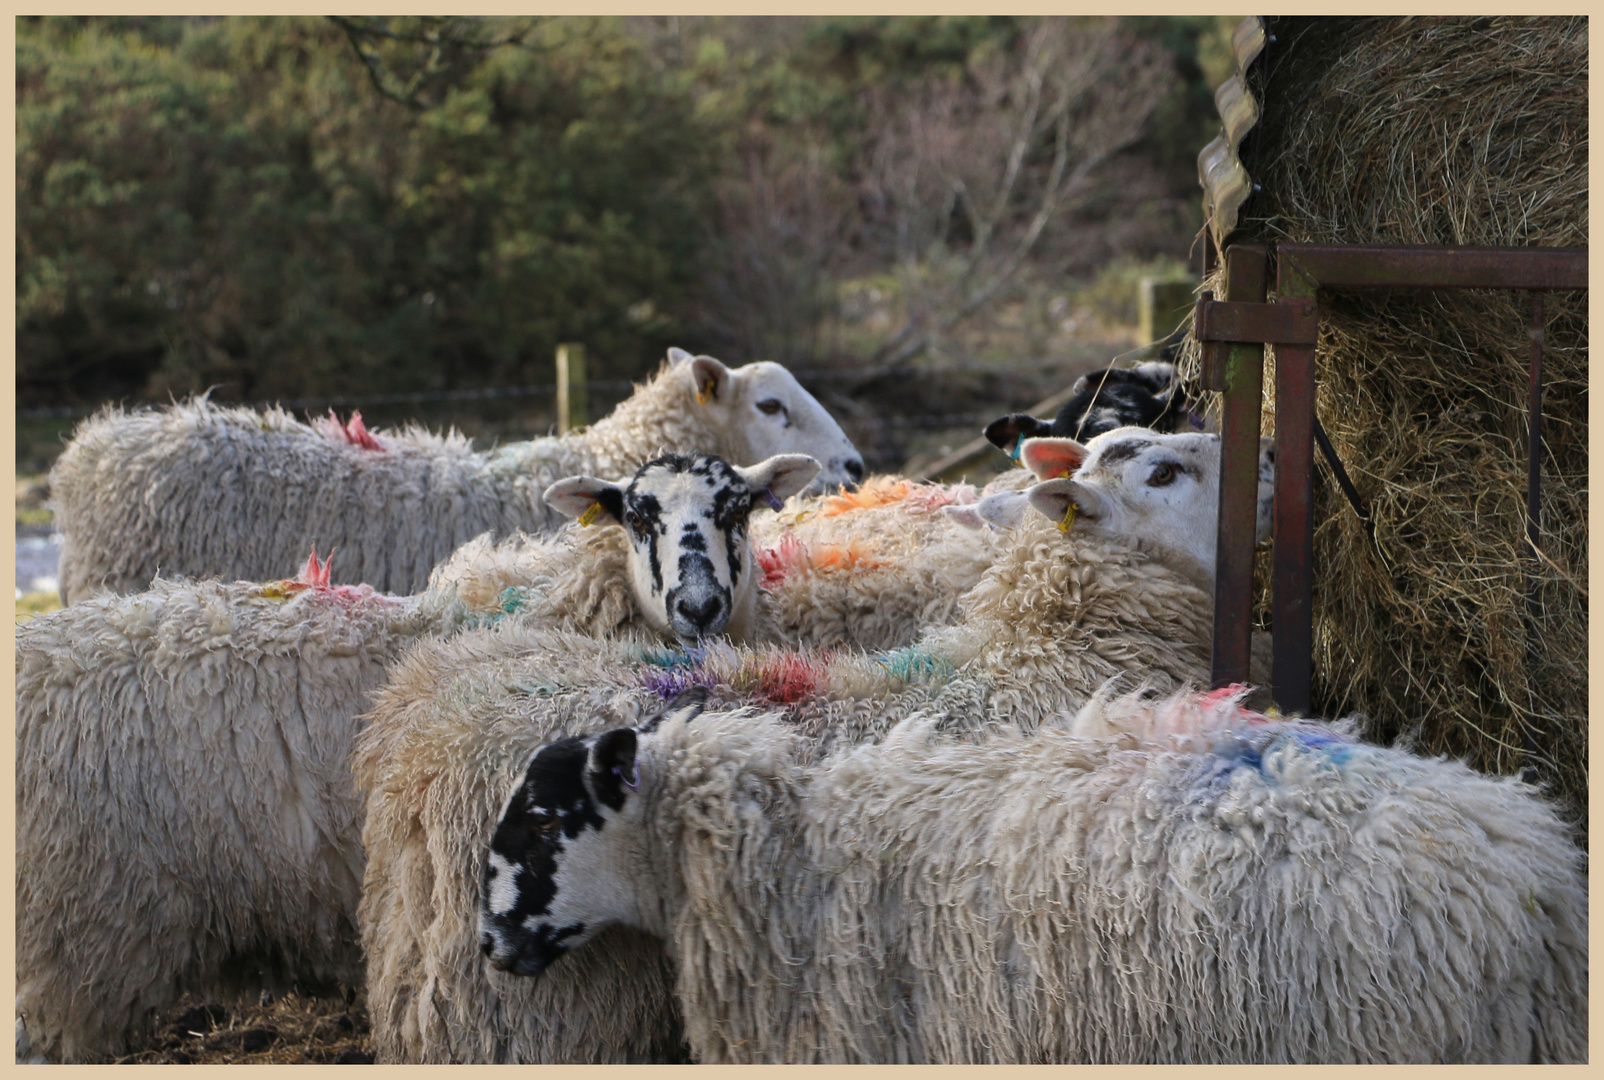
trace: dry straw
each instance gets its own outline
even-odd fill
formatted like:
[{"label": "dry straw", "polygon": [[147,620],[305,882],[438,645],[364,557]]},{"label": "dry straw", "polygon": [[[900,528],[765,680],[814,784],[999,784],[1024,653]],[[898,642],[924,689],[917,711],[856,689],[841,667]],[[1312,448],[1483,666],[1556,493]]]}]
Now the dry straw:
[{"label": "dry straw", "polygon": [[[1316,469],[1314,708],[1322,716],[1363,711],[1374,739],[1408,735],[1423,751],[1449,753],[1487,771],[1512,772],[1524,765],[1525,724],[1532,724],[1540,774],[1585,834],[1587,798],[1587,359],[1585,294],[1545,293],[1547,337],[1543,354],[1542,559],[1533,556],[1525,538],[1528,297],[1507,292],[1414,291],[1322,296],[1317,415],[1375,517],[1374,546],[1335,486]],[[1344,244],[1587,245],[1587,22],[1586,18],[1348,20],[1342,27],[1282,19],[1258,80],[1266,116],[1242,149],[1245,163],[1259,185],[1233,238]],[[1528,574],[1535,575],[1541,608],[1535,624],[1525,615]],[[1273,358],[1266,366],[1265,424],[1273,432]],[[1182,377],[1196,386],[1198,349],[1189,342]]]}]

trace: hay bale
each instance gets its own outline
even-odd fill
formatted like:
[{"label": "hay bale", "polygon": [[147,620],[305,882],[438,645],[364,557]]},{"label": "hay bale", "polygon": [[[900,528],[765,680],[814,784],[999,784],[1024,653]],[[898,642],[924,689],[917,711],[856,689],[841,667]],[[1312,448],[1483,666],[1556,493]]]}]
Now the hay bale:
[{"label": "hay bale", "polygon": [[[1545,293],[1547,338],[1543,358],[1542,563],[1531,559],[1525,539],[1528,298],[1505,292],[1322,293],[1322,326],[1317,358],[1317,414],[1375,517],[1375,547],[1320,464],[1316,468],[1314,711],[1320,716],[1363,710],[1375,739],[1410,733],[1421,750],[1452,754],[1485,771],[1512,772],[1525,763],[1523,723],[1532,723],[1541,773],[1587,840],[1587,367],[1585,294]],[[1277,19],[1271,26],[1276,39],[1248,74],[1264,115],[1241,147],[1241,158],[1260,190],[1246,203],[1232,239],[1341,243],[1585,246],[1587,242],[1587,18]],[[1537,574],[1540,616],[1530,624],[1525,611],[1528,572]],[[1193,341],[1183,354],[1182,379],[1197,387],[1199,349]],[[1273,432],[1273,359],[1266,369],[1265,424]]]}]

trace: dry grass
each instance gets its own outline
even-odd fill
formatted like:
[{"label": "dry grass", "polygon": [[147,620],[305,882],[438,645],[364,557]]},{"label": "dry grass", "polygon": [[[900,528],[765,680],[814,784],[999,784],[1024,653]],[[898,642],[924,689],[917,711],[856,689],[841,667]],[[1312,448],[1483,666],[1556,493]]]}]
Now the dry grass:
[{"label": "dry grass", "polygon": [[360,1000],[307,998],[292,994],[260,1005],[222,1005],[187,999],[158,1015],[152,1034],[134,1051],[115,1060],[118,1064],[339,1064],[372,1062],[371,1036],[366,1014]]},{"label": "dry grass", "polygon": [[[1368,713],[1373,738],[1408,734],[1422,750],[1453,754],[1486,771],[1511,772],[1523,765],[1527,725],[1537,746],[1539,771],[1586,837],[1587,775],[1587,353],[1586,296],[1550,293],[1546,298],[1541,519],[1544,560],[1534,559],[1525,541],[1528,299],[1505,293],[1434,292],[1322,296],[1317,413],[1375,518],[1374,547],[1332,482],[1317,483],[1314,696],[1320,714]],[[1334,46],[1322,42],[1299,55],[1296,27],[1278,27],[1285,66],[1269,68],[1264,126],[1245,158],[1261,186],[1236,237],[1332,243],[1585,246],[1587,242],[1587,19],[1413,19],[1375,23]],[[1266,426],[1273,431],[1273,361],[1266,371]],[[1526,618],[1528,574],[1535,579],[1540,615]],[[1195,345],[1183,370],[1196,385]]]}]

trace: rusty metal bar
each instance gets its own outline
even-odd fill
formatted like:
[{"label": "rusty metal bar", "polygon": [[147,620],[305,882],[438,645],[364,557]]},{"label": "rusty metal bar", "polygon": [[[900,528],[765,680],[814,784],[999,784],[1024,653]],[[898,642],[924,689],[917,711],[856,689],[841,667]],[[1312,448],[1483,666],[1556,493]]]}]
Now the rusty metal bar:
[{"label": "rusty metal bar", "polygon": [[[1272,699],[1283,712],[1307,715],[1311,706],[1313,516],[1312,512],[1313,426],[1315,395],[1314,344],[1285,344],[1276,346],[1276,461],[1274,526]],[[1280,257],[1277,261],[1277,290],[1279,301],[1313,301],[1320,282],[1305,275],[1297,264]]]},{"label": "rusty metal bar", "polygon": [[[1223,392],[1221,426],[1220,491],[1217,532],[1214,629],[1210,684],[1215,688],[1249,681],[1254,552],[1257,522],[1259,449],[1264,344],[1213,342],[1204,345],[1204,384]],[[1227,302],[1263,303],[1267,293],[1268,251],[1263,245],[1234,245],[1225,252]]]},{"label": "rusty metal bar", "polygon": [[1316,344],[1319,325],[1314,300],[1296,300],[1272,304],[1216,301],[1206,297],[1194,308],[1194,336],[1201,342],[1228,342],[1268,344]]},{"label": "rusty metal bar", "polygon": [[1527,576],[1526,604],[1527,614],[1526,645],[1529,697],[1533,706],[1523,728],[1524,748],[1528,766],[1535,767],[1537,756],[1535,693],[1530,681],[1539,659],[1541,606],[1539,594],[1539,576],[1540,526],[1542,351],[1544,340],[1544,303],[1540,294],[1533,294],[1530,303],[1529,432],[1527,497],[1526,501],[1527,537],[1531,547]]},{"label": "rusty metal bar", "polygon": [[1384,287],[1514,289],[1529,290],[1587,290],[1587,254],[1586,249],[1282,244],[1277,247],[1278,264],[1291,266],[1319,288],[1361,288]]}]

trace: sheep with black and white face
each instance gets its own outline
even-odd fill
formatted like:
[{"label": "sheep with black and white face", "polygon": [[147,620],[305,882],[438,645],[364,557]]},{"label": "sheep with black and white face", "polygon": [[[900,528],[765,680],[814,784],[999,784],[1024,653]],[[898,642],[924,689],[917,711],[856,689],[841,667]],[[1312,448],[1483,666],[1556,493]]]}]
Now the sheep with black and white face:
[{"label": "sheep with black and white face", "polygon": [[493,833],[480,906],[480,951],[507,973],[584,980],[592,937],[619,925],[662,939],[678,974],[675,990],[693,1057],[703,1063],[948,1062],[1577,1062],[1587,1059],[1587,891],[1582,854],[1554,810],[1519,780],[1480,776],[1461,764],[1358,742],[1346,726],[1266,717],[1241,709],[1239,693],[1099,700],[1031,735],[1000,727],[977,739],[944,736],[934,716],[910,716],[880,741],[817,757],[795,726],[776,713],[702,711],[697,701],[675,700],[652,722],[555,742],[533,753]]}]

